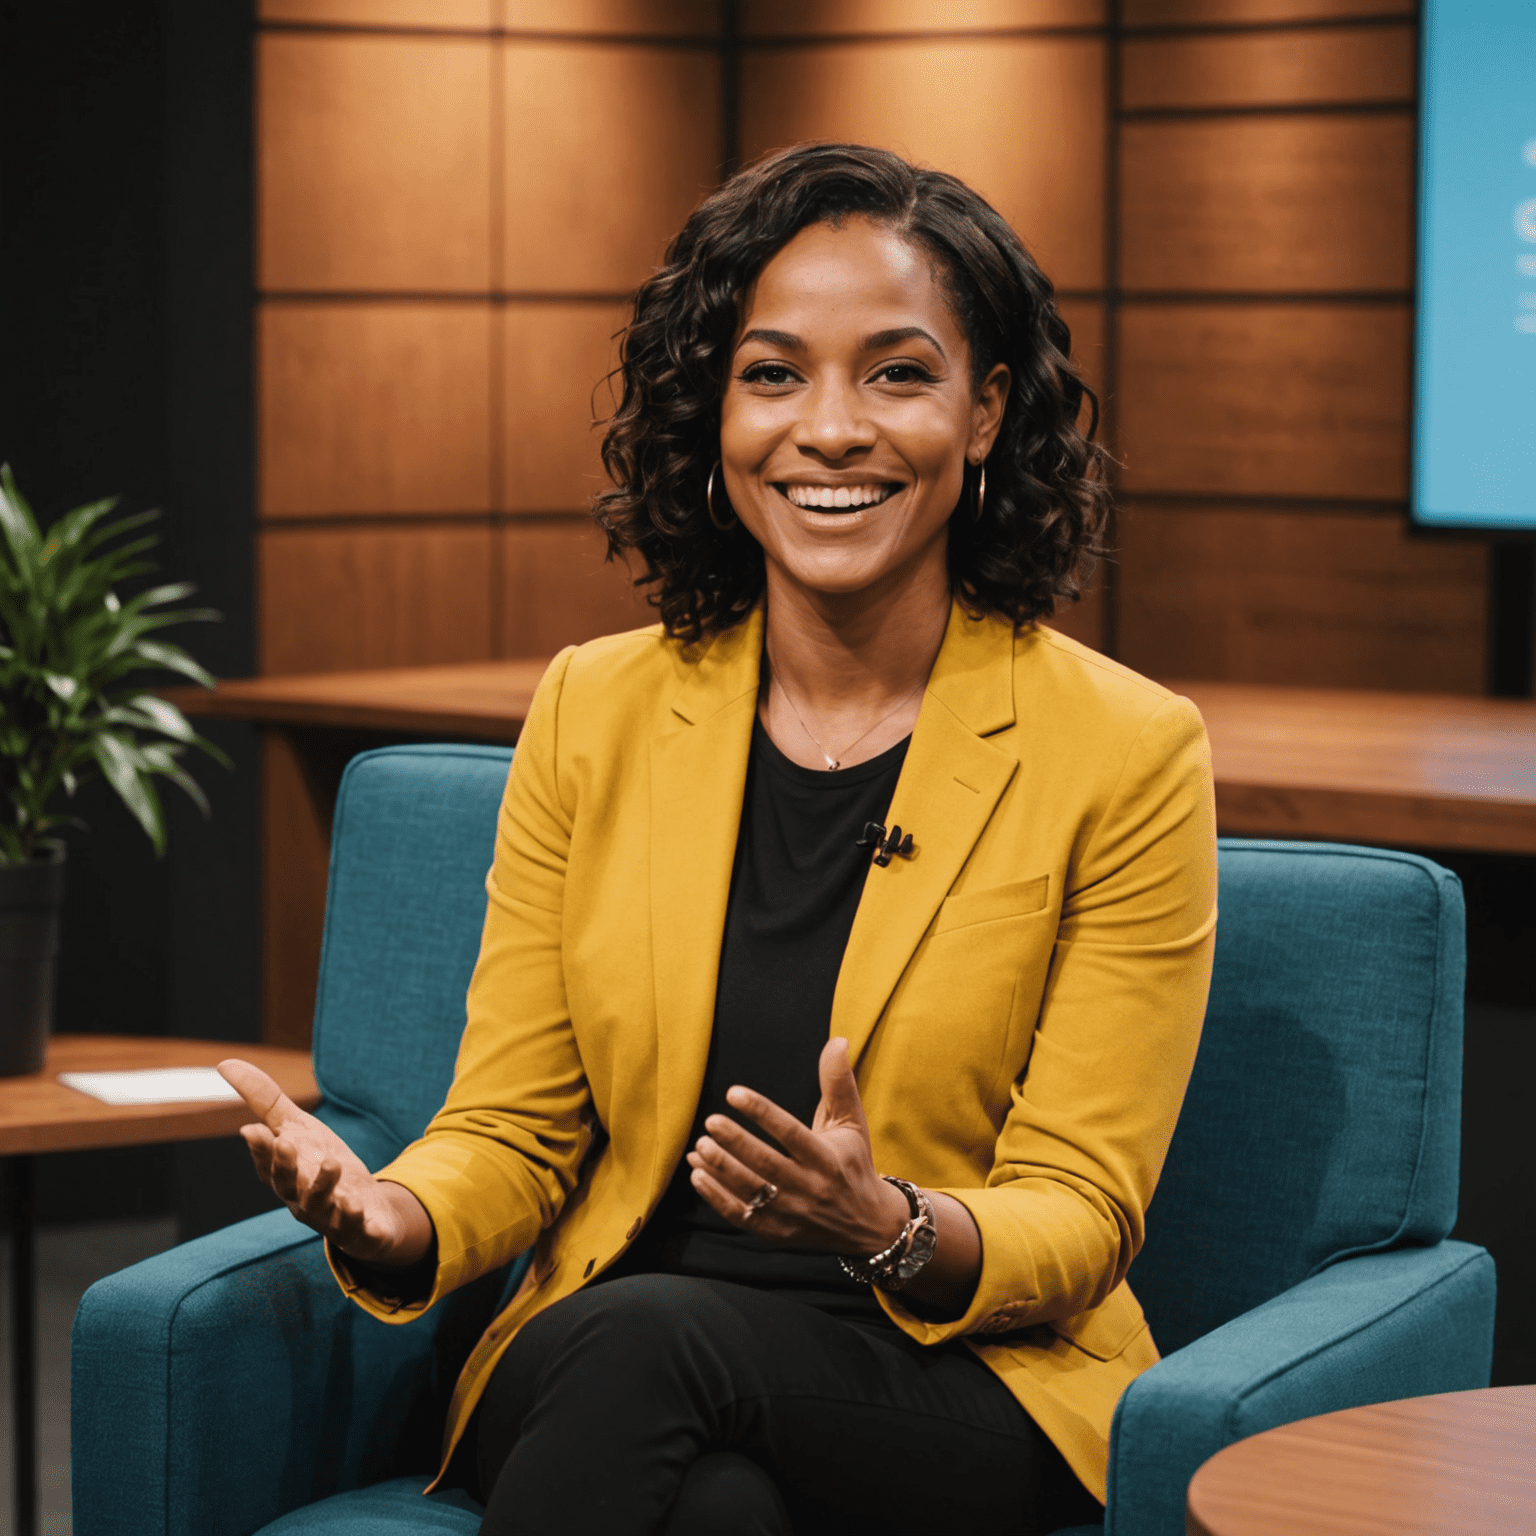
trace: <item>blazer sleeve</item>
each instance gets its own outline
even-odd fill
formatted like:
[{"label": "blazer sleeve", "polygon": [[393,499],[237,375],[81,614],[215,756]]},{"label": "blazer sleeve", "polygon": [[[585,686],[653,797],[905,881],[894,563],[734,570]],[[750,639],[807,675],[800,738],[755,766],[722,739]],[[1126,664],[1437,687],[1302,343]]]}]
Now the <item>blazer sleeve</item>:
[{"label": "blazer sleeve", "polygon": [[1178,1117],[1199,1039],[1211,976],[1216,912],[1215,808],[1208,744],[1200,715],[1188,700],[1171,696],[1148,718],[1124,758],[1115,787],[1081,844],[1069,881],[1028,1067],[1014,1089],[986,1185],[944,1190],[967,1207],[980,1230],[984,1258],[974,1297],[962,1317],[939,1324],[920,1318],[881,1291],[882,1306],[906,1332],[927,1344],[970,1333],[994,1333],[1073,1318],[1097,1306],[1119,1285],[1144,1238],[1144,1218]]},{"label": "blazer sleeve", "polygon": [[[376,1176],[405,1186],[424,1204],[436,1230],[437,1266],[430,1292],[402,1300],[367,1289],[328,1243],[331,1265],[345,1291],[374,1315],[396,1322],[416,1317],[443,1295],[512,1260],[558,1217],[576,1181],[592,1132],[591,1100],[567,1005],[561,958],[562,908],[572,820],[559,792],[558,757],[561,695],[572,649],[555,658],[536,691],[511,767],[500,812],[481,949],[467,996],[467,1022],[448,1099],[421,1136]],[[507,1084],[518,1085],[510,1102]]]}]

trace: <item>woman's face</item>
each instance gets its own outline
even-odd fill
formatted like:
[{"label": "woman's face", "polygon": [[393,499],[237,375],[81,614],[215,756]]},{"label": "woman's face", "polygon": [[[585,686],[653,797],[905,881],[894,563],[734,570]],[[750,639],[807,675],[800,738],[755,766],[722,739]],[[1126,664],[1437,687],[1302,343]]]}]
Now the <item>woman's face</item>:
[{"label": "woman's face", "polygon": [[1008,369],[998,364],[978,391],[972,389],[968,343],[936,277],[931,257],[882,224],[851,216],[839,228],[821,223],[802,231],[769,262],[748,294],[722,403],[721,464],[730,504],[765,551],[770,576],[824,596],[869,592],[945,571],[945,526],[960,497],[965,461],[982,462],[996,437],[1009,384]]}]

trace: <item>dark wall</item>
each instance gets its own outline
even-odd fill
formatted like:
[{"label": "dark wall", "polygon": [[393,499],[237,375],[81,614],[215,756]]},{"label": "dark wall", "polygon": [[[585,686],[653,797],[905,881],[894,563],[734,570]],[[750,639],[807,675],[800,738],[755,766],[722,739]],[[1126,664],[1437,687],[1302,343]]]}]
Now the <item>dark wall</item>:
[{"label": "dark wall", "polygon": [[[78,0],[43,5],[2,0],[0,19],[0,449],[41,518],[102,494],[121,493],[125,510],[163,507],[161,566],[167,576],[194,580],[225,622],[175,634],[218,675],[253,671],[252,440],[250,309],[252,236],[250,6],[240,0]],[[194,766],[214,805],[208,824],[170,789],[171,853],[157,862],[138,828],[98,783],[81,794],[78,810],[90,830],[72,833],[57,1016],[60,1031],[259,1037],[255,751],[249,731],[228,727],[216,734],[236,767]],[[191,1155],[159,1149],[43,1160],[40,1198],[45,1221],[197,1205],[207,1170],[231,1159],[203,1147]]]},{"label": "dark wall", "polygon": [[1498,1290],[1493,1385],[1536,1383],[1536,1321],[1525,1301],[1536,1287],[1536,1205],[1530,1197],[1529,1086],[1536,1074],[1536,969],[1530,961],[1536,950],[1536,860],[1524,856],[1430,853],[1463,879],[1468,919],[1468,974],[1463,1086],[1460,1210],[1455,1235],[1489,1248],[1498,1268]]}]

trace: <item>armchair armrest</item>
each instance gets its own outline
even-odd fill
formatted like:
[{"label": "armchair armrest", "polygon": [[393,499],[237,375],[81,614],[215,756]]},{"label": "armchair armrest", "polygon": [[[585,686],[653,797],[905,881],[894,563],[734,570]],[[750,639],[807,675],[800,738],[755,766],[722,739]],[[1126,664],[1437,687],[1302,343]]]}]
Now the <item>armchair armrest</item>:
[{"label": "armchair armrest", "polygon": [[1133,1382],[1117,1408],[1111,1438],[1106,1536],[1184,1536],[1187,1484],[1202,1463],[1231,1442],[1298,1419],[1376,1402],[1486,1386],[1490,1378],[1495,1284],[1493,1261],[1483,1248],[1446,1240],[1432,1247],[1366,1255],[1342,1261],[1177,1351]]},{"label": "armchair armrest", "polygon": [[100,1281],[87,1292],[73,1325],[71,1397],[74,1531],[84,1536],[248,1536],[288,1511],[337,1492],[435,1465],[447,1396],[460,1365],[489,1318],[506,1279],[505,1273],[482,1278],[409,1327],[390,1326],[369,1317],[342,1295],[326,1265],[320,1240],[282,1210],[249,1220],[169,1251]]}]

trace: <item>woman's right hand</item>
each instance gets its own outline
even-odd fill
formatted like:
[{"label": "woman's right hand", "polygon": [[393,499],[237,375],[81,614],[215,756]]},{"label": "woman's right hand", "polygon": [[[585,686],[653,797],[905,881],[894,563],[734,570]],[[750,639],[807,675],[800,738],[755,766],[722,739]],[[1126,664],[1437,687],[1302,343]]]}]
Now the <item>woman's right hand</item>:
[{"label": "woman's right hand", "polygon": [[331,1241],[343,1253],[368,1265],[404,1269],[424,1259],[432,1245],[434,1233],[429,1214],[413,1194],[401,1185],[376,1179],[340,1137],[318,1119],[298,1108],[269,1075],[246,1061],[231,1058],[217,1068],[259,1120],[241,1129],[258,1174],[298,1219]]}]

